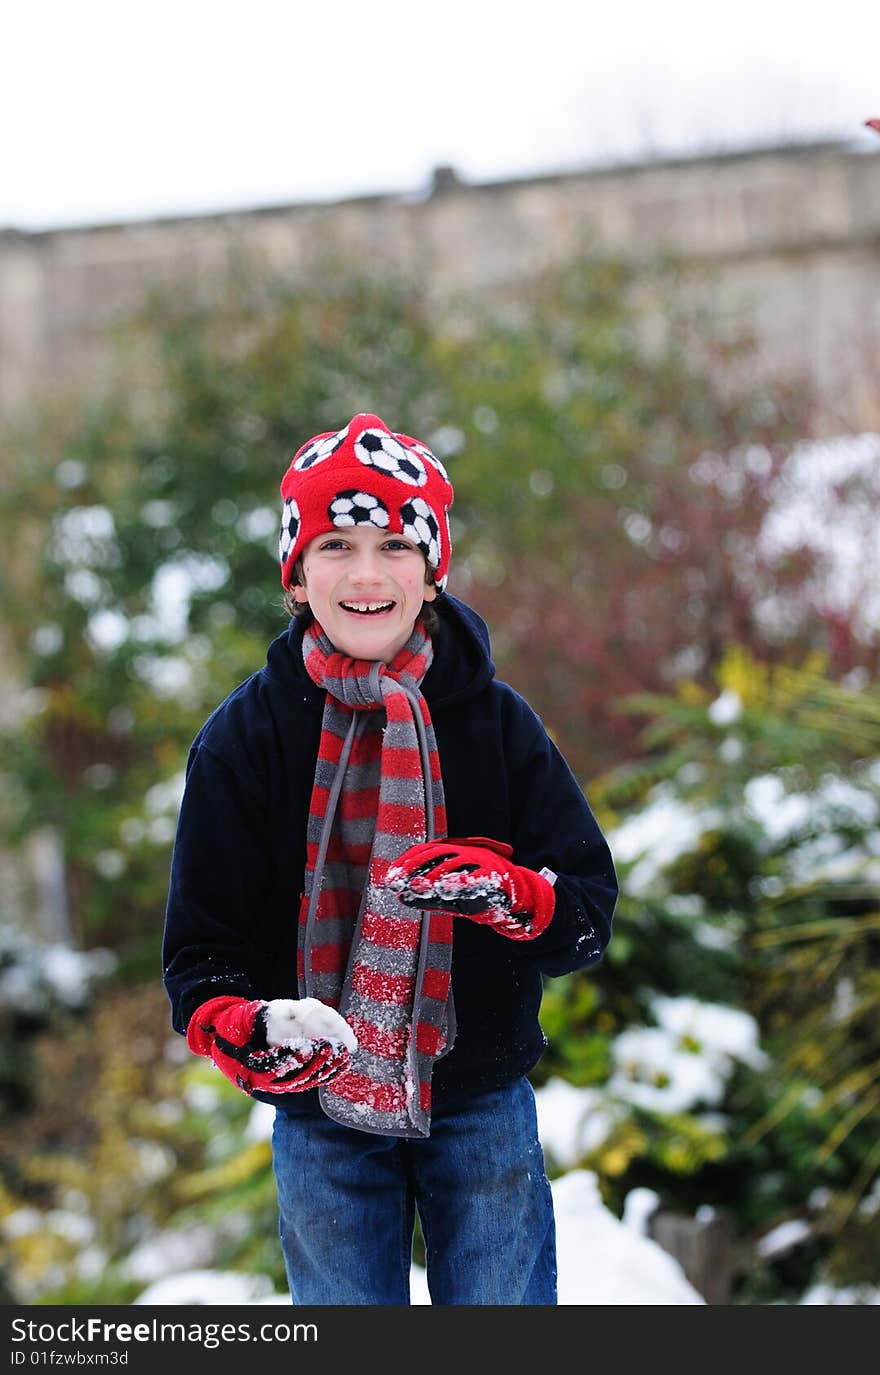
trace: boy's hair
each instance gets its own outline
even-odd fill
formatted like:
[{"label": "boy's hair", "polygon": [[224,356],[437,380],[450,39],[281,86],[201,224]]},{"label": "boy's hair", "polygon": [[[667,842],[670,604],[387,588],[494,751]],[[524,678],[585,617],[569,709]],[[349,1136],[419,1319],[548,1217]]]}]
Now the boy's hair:
[{"label": "boy's hair", "polygon": [[[293,586],[303,584],[302,556],[296,560],[293,570],[290,587],[285,589],[282,605],[292,618],[302,623],[303,629],[307,629],[314,621],[314,614],[308,602],[298,602],[293,593]],[[423,602],[420,615],[427,633],[433,636],[439,628],[440,620],[435,608],[437,600],[443,597],[443,591],[438,588],[434,602]],[[426,585],[433,583],[433,573],[426,561]]]}]

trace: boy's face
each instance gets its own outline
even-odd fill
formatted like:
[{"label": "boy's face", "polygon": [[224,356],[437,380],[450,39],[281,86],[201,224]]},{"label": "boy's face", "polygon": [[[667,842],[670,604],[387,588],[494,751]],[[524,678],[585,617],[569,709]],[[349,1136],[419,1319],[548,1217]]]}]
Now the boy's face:
[{"label": "boy's face", "polygon": [[436,598],[436,586],[426,583],[427,564],[421,550],[408,538],[365,525],[331,531],[314,538],[305,549],[302,562],[303,584],[294,584],[291,589],[297,601],[307,603],[336,649],[355,658],[390,662],[408,640],[423,602]]}]

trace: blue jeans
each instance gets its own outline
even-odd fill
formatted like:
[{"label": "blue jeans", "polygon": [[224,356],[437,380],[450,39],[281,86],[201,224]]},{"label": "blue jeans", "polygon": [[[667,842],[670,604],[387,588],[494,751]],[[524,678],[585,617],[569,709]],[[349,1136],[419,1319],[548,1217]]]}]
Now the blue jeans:
[{"label": "blue jeans", "polygon": [[408,1305],[413,1230],[416,1207],[425,1241],[427,1278],[433,1305],[556,1305],[555,1229],[551,1195],[537,1133],[534,1093],[525,1077],[510,1085],[433,1109],[430,1138],[411,1140],[367,1133],[339,1125],[323,1115],[292,1117],[277,1109],[272,1144],[279,1203],[281,1243],[292,1301],[297,1305]]}]

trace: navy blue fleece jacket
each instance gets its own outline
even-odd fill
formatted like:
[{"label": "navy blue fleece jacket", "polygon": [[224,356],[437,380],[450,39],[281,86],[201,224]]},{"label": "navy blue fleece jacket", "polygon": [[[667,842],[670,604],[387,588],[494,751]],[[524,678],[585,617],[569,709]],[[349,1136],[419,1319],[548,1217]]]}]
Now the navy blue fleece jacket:
[{"label": "navy blue fleece jacket", "polygon": [[[443,778],[450,836],[486,835],[513,845],[515,863],[537,870],[546,865],[557,873],[555,913],[547,930],[533,942],[515,942],[464,917],[455,920],[452,975],[458,1034],[453,1049],[436,1063],[433,1079],[434,1103],[500,1086],[533,1068],[547,1044],[538,1020],[543,975],[557,976],[596,963],[608,942],[618,889],[610,852],[581,790],[535,712],[511,687],[495,678],[486,625],[473,609],[447,595],[436,604],[442,622],[434,638],[435,658],[422,684],[436,733]],[[294,621],[269,647],[266,665],[232,692],[204,724],[192,745],[173,855],[163,949],[164,976],[175,1030],[185,1033],[191,1015],[203,1001],[223,993],[266,999],[297,997],[296,960],[297,916],[304,879],[306,829],[326,694],[311,681],[302,662],[302,627]],[[320,1111],[315,1092],[258,1096],[289,1112]]]}]

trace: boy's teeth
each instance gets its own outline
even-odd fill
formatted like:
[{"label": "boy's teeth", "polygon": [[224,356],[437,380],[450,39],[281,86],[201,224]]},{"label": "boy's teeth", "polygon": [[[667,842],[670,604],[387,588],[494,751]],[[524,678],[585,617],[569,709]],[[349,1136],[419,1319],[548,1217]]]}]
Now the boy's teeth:
[{"label": "boy's teeth", "polygon": [[390,609],[393,604],[391,601],[373,602],[363,602],[345,601],[341,604],[345,609],[349,609],[361,612],[373,612]]}]

